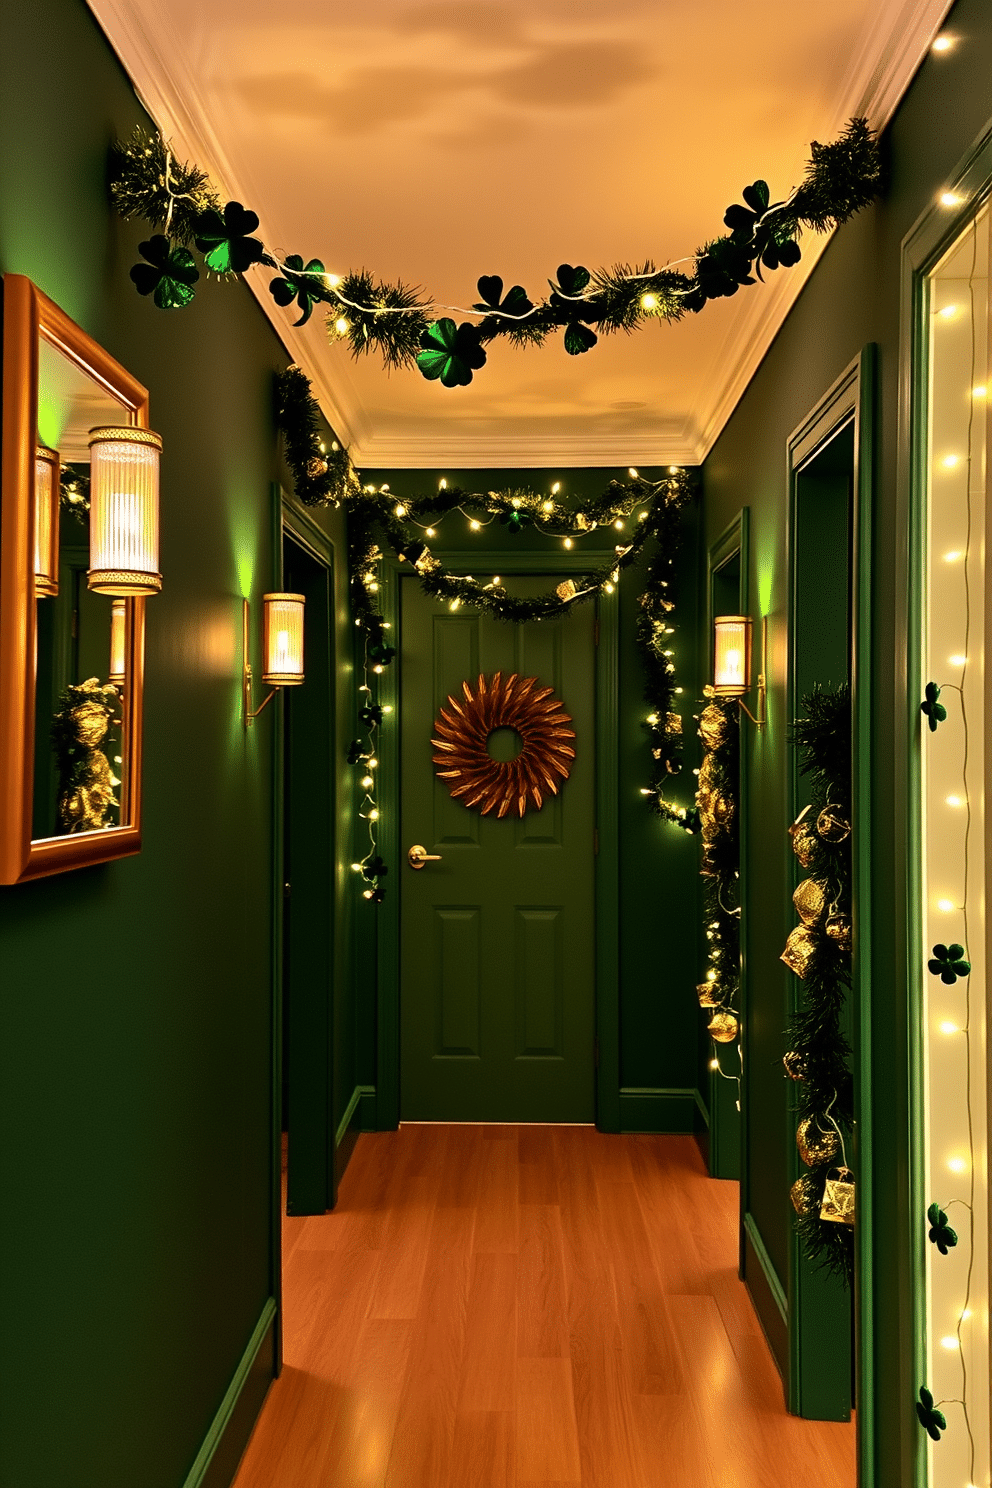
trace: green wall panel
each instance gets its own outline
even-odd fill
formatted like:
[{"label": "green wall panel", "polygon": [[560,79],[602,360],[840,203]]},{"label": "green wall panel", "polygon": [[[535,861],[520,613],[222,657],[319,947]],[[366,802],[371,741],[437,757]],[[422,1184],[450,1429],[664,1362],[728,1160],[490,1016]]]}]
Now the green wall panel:
[{"label": "green wall panel", "polygon": [[[245,286],[205,283],[189,311],[165,315],[134,293],[127,275],[143,230],[110,215],[105,184],[107,143],[144,118],[130,84],[81,0],[36,0],[31,6],[4,5],[0,58],[0,269],[29,275],[151,389],[152,426],[165,438],[162,489],[163,594],[148,603],[143,852],[121,862],[0,890],[0,1085],[4,1107],[3,1188],[8,1200],[3,1230],[4,1326],[0,1476],[9,1488],[181,1488],[278,1281],[273,1233],[271,923],[273,709],[245,736],[240,719],[241,597],[273,587],[273,483],[281,477],[271,410],[271,373],[289,360]],[[355,1035],[350,1010],[339,1010],[341,1082],[355,1085]],[[350,963],[345,962],[338,994],[347,1001]]]},{"label": "green wall panel", "polygon": [[992,113],[992,26],[984,0],[960,0],[945,24],[958,43],[946,56],[928,55],[884,140],[888,184],[883,200],[838,232],[705,463],[705,542],[712,542],[742,505],[751,505],[751,612],[769,614],[769,726],[746,750],[750,804],[748,831],[748,984],[751,1012],[750,1211],[778,1279],[786,1278],[790,1212],[787,1169],[792,1131],[788,1086],[771,1051],[780,1052],[786,1013],[785,985],[778,959],[793,920],[788,879],[785,648],[788,605],[786,445],[789,435],[868,342],[878,343],[880,379],[875,506],[873,682],[874,716],[872,855],[876,958],[869,974],[875,1032],[871,1095],[883,1140],[875,1170],[875,1263],[866,1283],[866,1326],[874,1336],[880,1389],[861,1421],[863,1482],[882,1488],[917,1482],[920,1432],[910,1407],[915,1394],[911,1243],[919,1218],[908,1213],[908,1160],[904,1137],[910,1122],[905,971],[903,947],[905,865],[896,854],[901,807],[897,720],[907,717],[905,639],[893,626],[897,588],[905,583],[905,536],[896,523],[897,497],[900,252],[902,239],[939,192]]}]

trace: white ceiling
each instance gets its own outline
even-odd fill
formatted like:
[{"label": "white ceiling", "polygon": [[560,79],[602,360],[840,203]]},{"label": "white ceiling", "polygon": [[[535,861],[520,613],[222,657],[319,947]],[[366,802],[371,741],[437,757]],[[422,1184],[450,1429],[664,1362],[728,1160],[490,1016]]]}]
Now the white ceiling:
[{"label": "white ceiling", "polygon": [[[855,112],[885,124],[949,9],[949,0],[843,0],[797,5],[794,0],[503,0],[336,0],[334,6],[303,0],[284,8],[243,0],[89,0],[145,102],[178,153],[209,169],[220,190],[259,212],[263,237],[279,251],[320,257],[333,273],[359,268],[425,288],[447,305],[471,305],[478,275],[497,273],[539,295],[561,261],[596,267],[651,257],[659,263],[684,257],[721,230],[724,209],[758,175],[783,196],[799,178],[811,138],[830,139]],[[558,335],[537,351],[496,343],[470,387],[447,390],[409,370],[389,375],[375,360],[353,361],[344,345],[329,345],[319,312],[303,332],[267,296],[268,271],[248,275],[289,351],[311,376],[325,411],[360,467],[446,467],[695,463],[705,456],[781,323],[823,245],[807,237],[803,264],[675,326],[658,324],[604,341],[583,357],[567,357]]]}]

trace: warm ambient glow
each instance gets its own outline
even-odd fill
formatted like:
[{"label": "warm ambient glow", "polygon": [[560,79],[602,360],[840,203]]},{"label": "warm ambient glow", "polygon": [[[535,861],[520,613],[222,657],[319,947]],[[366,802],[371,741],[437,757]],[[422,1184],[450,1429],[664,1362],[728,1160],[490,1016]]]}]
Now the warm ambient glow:
[{"label": "warm ambient glow", "polygon": [[932,50],[937,53],[941,53],[949,51],[954,46],[954,39],[945,35],[940,35],[932,42]]},{"label": "warm ambient glow", "polygon": [[271,593],[263,595],[263,683],[272,686],[298,685],[304,681],[304,617],[305,595],[291,593]]},{"label": "warm ambient glow", "polygon": [[943,898],[937,901],[937,908],[943,912],[948,912],[953,911],[956,907],[953,902],[945,898]]},{"label": "warm ambient glow", "polygon": [[948,1160],[947,1166],[952,1172],[959,1173],[966,1171],[967,1163],[963,1157],[953,1157]]},{"label": "warm ambient glow", "polygon": [[750,637],[752,621],[747,616],[717,616],[714,621],[714,692],[719,696],[743,696],[750,688]]},{"label": "warm ambient glow", "polygon": [[159,569],[159,469],[162,441],[156,433],[134,427],[98,427],[90,430],[90,563],[87,584],[92,591],[114,595],[153,595],[162,589],[162,579]]},{"label": "warm ambient glow", "polygon": [[960,807],[963,803],[962,798],[956,795],[948,795],[945,799],[947,804],[953,807]]},{"label": "warm ambient glow", "polygon": [[953,192],[947,191],[940,194],[940,204],[946,207],[954,207],[960,205],[964,198]]},{"label": "warm ambient glow", "polygon": [[58,592],[59,517],[60,482],[60,458],[58,452],[38,445],[35,460],[35,597],[47,596],[54,597]]},{"label": "warm ambient glow", "polygon": [[112,602],[111,613],[109,681],[116,685],[123,685],[126,679],[126,599],[116,598]]},{"label": "warm ambient glow", "polygon": [[946,1035],[951,1035],[960,1032],[959,1026],[949,1021],[943,1021],[940,1025],[940,1031]]},{"label": "warm ambient glow", "polygon": [[955,469],[960,462],[960,457],[955,454],[951,454],[944,457],[941,462],[942,466],[947,469]]}]

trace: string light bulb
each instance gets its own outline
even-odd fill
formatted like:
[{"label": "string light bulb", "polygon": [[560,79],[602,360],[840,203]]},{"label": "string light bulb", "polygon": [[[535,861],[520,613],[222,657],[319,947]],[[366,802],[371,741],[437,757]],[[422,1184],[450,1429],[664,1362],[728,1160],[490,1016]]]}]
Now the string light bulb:
[{"label": "string light bulb", "polygon": [[963,198],[955,192],[950,191],[946,191],[940,194],[939,201],[942,206],[950,208],[961,205]]},{"label": "string light bulb", "polygon": [[932,43],[932,51],[939,54],[944,53],[953,48],[954,42],[953,38],[946,35],[939,35]]},{"label": "string light bulb", "polygon": [[659,302],[656,294],[648,292],[641,296],[640,304],[643,309],[649,313],[657,310]]},{"label": "string light bulb", "polygon": [[336,333],[339,337],[343,337],[347,335],[350,329],[350,322],[343,316],[336,318],[334,324],[334,328]]}]

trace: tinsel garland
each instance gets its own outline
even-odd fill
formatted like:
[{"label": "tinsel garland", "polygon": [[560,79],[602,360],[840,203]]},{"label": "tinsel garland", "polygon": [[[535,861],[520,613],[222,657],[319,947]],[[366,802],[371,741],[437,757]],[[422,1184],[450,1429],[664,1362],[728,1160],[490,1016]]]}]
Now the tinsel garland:
[{"label": "tinsel garland", "polygon": [[110,742],[108,734],[121,699],[113,684],[101,684],[96,677],[79,684],[71,684],[60,695],[51,726],[51,738],[59,772],[58,799],[60,826],[63,831],[98,830],[107,825],[109,812],[120,805],[112,793],[121,781],[113,774],[106,750]]},{"label": "tinsel garland", "polygon": [[854,1121],[851,1049],[840,1024],[851,984],[851,707],[849,687],[845,684],[828,692],[817,686],[801,700],[805,715],[794,723],[789,738],[798,751],[800,772],[811,780],[811,805],[792,829],[794,852],[808,875],[794,895],[802,924],[793,931],[783,958],[802,979],[802,999],[789,1024],[785,1070],[796,1083],[800,1149],[809,1171],[792,1188],[798,1232],[808,1256],[851,1282],[854,1250],[852,1225],[822,1219],[821,1213],[827,1177],[842,1164],[840,1136],[849,1143]]},{"label": "tinsel garland", "polygon": [[[163,309],[179,308],[191,302],[201,273],[190,245],[196,248],[207,270],[221,275],[243,274],[253,264],[276,272],[268,287],[277,303],[299,308],[298,326],[308,321],[316,303],[328,306],[327,326],[332,339],[347,340],[354,356],[376,353],[387,367],[417,366],[424,377],[450,387],[467,385],[487,360],[486,345],[503,336],[515,345],[539,345],[559,329],[568,355],[581,355],[597,344],[598,336],[633,331],[650,319],[673,322],[762,279],[762,272],[796,264],[801,256],[797,239],[803,229],[824,233],[869,204],[881,189],[877,138],[864,118],[855,118],[833,144],[813,143],[801,185],[785,199],[772,203],[767,183],[759,179],[743,189],[744,203],[731,204],[723,218],[730,231],[707,242],[694,253],[689,274],[650,261],[590,271],[582,265],[559,264],[547,296],[531,298],[520,284],[506,289],[499,275],[482,275],[477,282],[478,299],[470,308],[442,304],[401,283],[384,283],[364,269],[341,276],[328,273],[322,261],[293,254],[279,259],[256,234],[258,215],[234,201],[223,207],[205,172],[177,161],[160,135],[136,129],[129,140],[113,145],[110,188],[115,208],[126,218],[141,218],[160,231],[138,246],[144,260],[130,271],[135,287]],[[444,310],[469,317],[458,324]]]},{"label": "tinsel garland", "polygon": [[696,800],[699,814],[702,843],[703,908],[708,946],[708,965],[705,979],[696,990],[716,1042],[729,1043],[738,1037],[740,1014],[738,1000],[740,978],[739,873],[739,709],[735,698],[716,697],[712,688],[705,688],[707,703],[698,720],[698,735],[705,750],[699,772]]}]

